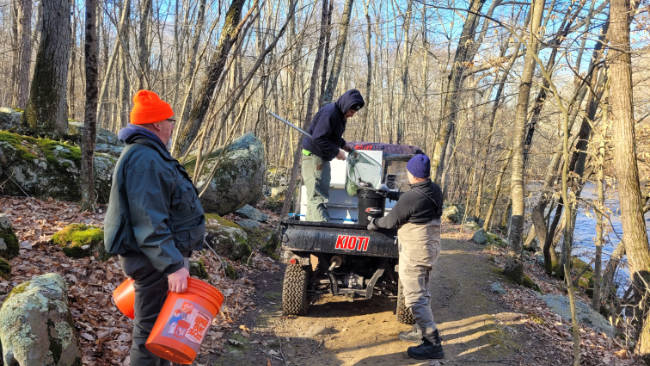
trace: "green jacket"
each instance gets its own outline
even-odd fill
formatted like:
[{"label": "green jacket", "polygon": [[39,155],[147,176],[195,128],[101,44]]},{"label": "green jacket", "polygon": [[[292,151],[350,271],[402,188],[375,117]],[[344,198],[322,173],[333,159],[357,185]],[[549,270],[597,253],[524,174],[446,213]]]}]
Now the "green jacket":
[{"label": "green jacket", "polygon": [[144,254],[159,272],[167,274],[175,272],[183,266],[184,257],[188,257],[192,250],[201,249],[205,231],[205,217],[196,190],[183,166],[169,154],[159,141],[155,141],[143,134],[136,133],[134,137],[126,139],[127,145],[122,152],[114,170],[108,207],[104,223],[104,241],[107,252],[127,256]]}]

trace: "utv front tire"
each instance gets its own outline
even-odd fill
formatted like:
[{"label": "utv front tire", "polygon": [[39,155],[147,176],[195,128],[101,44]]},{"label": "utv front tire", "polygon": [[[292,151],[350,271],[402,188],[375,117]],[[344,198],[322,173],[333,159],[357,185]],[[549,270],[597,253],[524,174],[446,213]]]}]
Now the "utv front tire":
[{"label": "utv front tire", "polygon": [[307,294],[308,280],[309,275],[307,269],[297,264],[288,264],[285,270],[282,292],[282,309],[284,314],[289,315],[303,315],[307,313],[309,305]]},{"label": "utv front tire", "polygon": [[397,299],[396,312],[397,320],[401,323],[410,325],[415,323],[415,319],[412,312],[410,308],[406,307],[405,303],[405,299],[403,293],[403,287],[401,284],[401,280],[398,283],[398,292]]}]

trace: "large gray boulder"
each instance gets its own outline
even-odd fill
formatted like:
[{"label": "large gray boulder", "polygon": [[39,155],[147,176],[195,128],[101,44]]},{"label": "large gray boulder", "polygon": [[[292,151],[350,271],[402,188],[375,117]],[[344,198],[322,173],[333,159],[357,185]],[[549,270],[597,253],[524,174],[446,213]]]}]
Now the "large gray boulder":
[{"label": "large gray boulder", "polygon": [[479,229],[473,234],[472,241],[478,244],[485,244],[488,240],[487,236],[485,231],[481,228],[482,229]]},{"label": "large gray boulder", "polygon": [[81,365],[81,357],[78,342],[67,303],[66,286],[62,277],[54,272],[32,278],[33,279],[15,287],[8,296],[0,309],[0,341],[2,345],[2,357],[5,365],[37,366],[46,365]]},{"label": "large gray boulder", "polygon": [[[599,313],[594,310],[587,304],[580,300],[576,300],[576,315],[578,322],[591,327],[599,331],[607,334],[612,339],[614,335],[614,329],[606,319]],[[553,311],[562,317],[566,321],[571,322],[570,304],[567,296],[561,295],[548,294],[546,295],[538,295]]]},{"label": "large gray boulder", "polygon": [[218,216],[208,215],[208,221],[206,225],[206,240],[209,246],[216,251],[217,254],[228,257],[233,260],[246,260],[252,252],[247,233],[242,227],[224,218]]},{"label": "large gray boulder", "polygon": [[[0,188],[0,193],[8,195],[16,195],[21,196],[26,194],[44,198],[51,197],[59,199],[75,201],[80,199],[80,171],[81,153],[79,147],[68,143],[56,141],[44,138],[35,138],[0,130],[0,174],[10,177],[9,181]],[[95,185],[98,195],[98,201],[103,204],[108,200],[113,169],[117,158],[108,154],[96,153],[94,157],[95,179]]]},{"label": "large gray boulder", "polygon": [[[209,155],[198,179],[197,186],[202,188],[206,183],[212,170],[217,165],[216,175],[209,181],[207,190],[201,199],[202,205],[207,212],[213,212],[223,215],[233,212],[246,204],[255,204],[262,196],[262,192],[265,170],[264,150],[262,142],[252,133],[248,133],[233,142],[224,149],[214,152]],[[192,170],[193,161],[185,165],[190,170]]]},{"label": "large gray boulder", "polygon": [[260,222],[265,222],[270,218],[265,214],[256,208],[247,204],[235,211],[236,214],[243,217]]},{"label": "large gray boulder", "polygon": [[[95,152],[105,153],[119,157],[119,156],[125,144],[118,139],[117,135],[110,131],[98,127],[96,131],[95,148]],[[81,138],[82,130],[84,126],[83,122],[69,122],[68,129],[68,134],[72,136],[78,136],[79,140]]]}]

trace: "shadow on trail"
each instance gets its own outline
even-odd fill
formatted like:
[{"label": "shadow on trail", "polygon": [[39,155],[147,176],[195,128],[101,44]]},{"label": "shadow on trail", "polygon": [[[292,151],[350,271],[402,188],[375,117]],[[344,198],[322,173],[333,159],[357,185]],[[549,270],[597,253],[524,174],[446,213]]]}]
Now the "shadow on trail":
[{"label": "shadow on trail", "polygon": [[366,300],[359,300],[349,301],[346,297],[340,296],[335,297],[330,295],[325,295],[318,299],[314,304],[310,305],[307,316],[317,318],[327,318],[344,317],[359,316],[378,313],[388,311],[394,311],[396,304],[395,300],[381,295],[374,296],[370,299]]}]

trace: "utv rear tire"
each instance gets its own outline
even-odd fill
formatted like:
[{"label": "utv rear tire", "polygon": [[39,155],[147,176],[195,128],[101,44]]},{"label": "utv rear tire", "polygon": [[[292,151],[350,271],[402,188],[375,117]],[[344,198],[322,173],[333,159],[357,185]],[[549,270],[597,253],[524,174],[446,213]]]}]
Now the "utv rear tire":
[{"label": "utv rear tire", "polygon": [[302,315],[306,314],[309,306],[307,291],[309,274],[306,268],[304,268],[298,264],[289,264],[286,268],[283,282],[282,295],[282,309],[284,314],[289,315]]},{"label": "utv rear tire", "polygon": [[406,307],[403,292],[403,287],[401,284],[401,280],[398,283],[398,292],[397,299],[396,312],[397,320],[401,323],[410,325],[415,323],[415,319],[411,310],[411,309]]}]

